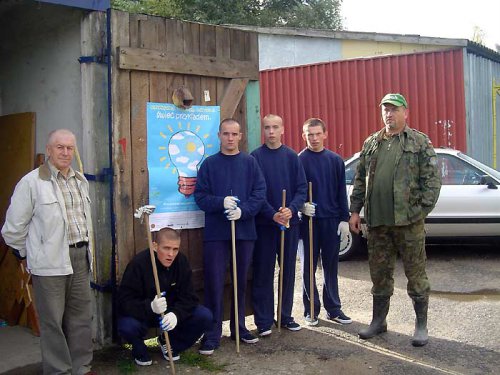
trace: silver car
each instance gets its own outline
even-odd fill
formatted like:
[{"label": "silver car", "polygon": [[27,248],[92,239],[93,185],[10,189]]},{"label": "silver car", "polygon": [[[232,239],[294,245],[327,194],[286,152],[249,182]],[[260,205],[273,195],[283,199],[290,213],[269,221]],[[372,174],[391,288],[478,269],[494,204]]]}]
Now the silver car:
[{"label": "silver car", "polygon": [[[427,242],[432,242],[440,240],[455,241],[459,243],[470,241],[500,240],[500,188],[500,172],[487,166],[457,150],[445,148],[435,148],[438,158],[438,165],[442,179],[442,186],[436,206],[426,219],[426,226]],[[364,236],[351,233],[347,240],[341,242],[340,251],[340,260],[346,260],[356,252],[366,248],[366,240]],[[347,191],[349,197],[353,188],[352,185],[359,160],[359,152],[345,162]],[[361,226],[366,229],[365,225]]]}]

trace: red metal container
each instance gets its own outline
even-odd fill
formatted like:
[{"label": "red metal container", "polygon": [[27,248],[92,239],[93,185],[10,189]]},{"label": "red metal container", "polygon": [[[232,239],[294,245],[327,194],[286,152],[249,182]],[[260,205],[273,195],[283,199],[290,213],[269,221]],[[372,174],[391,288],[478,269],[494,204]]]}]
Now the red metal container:
[{"label": "red metal container", "polygon": [[409,105],[408,125],[429,135],[435,147],[446,146],[466,151],[466,117],[463,62],[463,49],[356,59],[263,71],[260,73],[261,111],[262,116],[271,113],[283,116],[285,124],[284,143],[298,151],[306,145],[301,136],[303,122],[309,117],[319,117],[326,122],[329,134],[326,146],[346,158],[359,151],[365,138],[370,134],[383,126],[380,114],[379,102],[386,93],[399,92],[405,96]]}]

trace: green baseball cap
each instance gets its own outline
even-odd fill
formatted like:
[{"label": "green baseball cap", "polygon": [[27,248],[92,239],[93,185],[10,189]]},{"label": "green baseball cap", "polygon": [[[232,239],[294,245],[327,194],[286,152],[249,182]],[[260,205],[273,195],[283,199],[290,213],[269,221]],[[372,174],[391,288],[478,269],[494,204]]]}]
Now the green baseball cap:
[{"label": "green baseball cap", "polygon": [[403,105],[406,109],[408,107],[407,102],[403,95],[402,95],[398,93],[390,93],[386,95],[385,95],[381,101],[379,105],[380,106],[387,103],[394,105],[398,107]]}]

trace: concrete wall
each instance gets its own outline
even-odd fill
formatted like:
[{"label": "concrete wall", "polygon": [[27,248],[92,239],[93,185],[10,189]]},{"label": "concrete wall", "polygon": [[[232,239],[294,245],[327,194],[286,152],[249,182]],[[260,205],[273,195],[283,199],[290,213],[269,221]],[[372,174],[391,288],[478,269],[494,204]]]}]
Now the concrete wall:
[{"label": "concrete wall", "polygon": [[406,42],[395,37],[391,39],[387,37],[382,41],[365,39],[361,40],[307,36],[297,35],[283,35],[259,33],[259,71],[264,70],[334,61],[355,58],[380,56],[390,54],[400,54],[441,50],[457,47],[451,43],[447,45],[443,43],[439,45]]},{"label": "concrete wall", "polygon": [[334,61],[342,59],[342,41],[334,39],[316,38],[301,36],[275,35],[266,34],[259,34],[259,70],[263,70],[302,65],[320,62]]},{"label": "concrete wall", "polygon": [[[107,65],[93,63],[80,65],[78,58],[83,55],[87,56],[100,55],[106,51],[106,13],[94,12],[64,6],[41,3],[31,0],[22,0],[5,9],[0,3],[0,115],[22,112],[36,112],[36,153],[45,153],[45,146],[48,133],[56,128],[67,128],[75,133],[85,173],[92,175],[100,175],[104,168],[109,168],[109,150],[107,84]],[[96,256],[94,283],[101,287],[111,286],[112,258],[110,175],[103,181],[90,181],[90,195],[92,201]],[[93,323],[93,336],[98,345],[109,344],[112,334],[112,295],[98,288],[93,291],[94,318]],[[80,169],[76,157],[73,166],[76,170]]]},{"label": "concrete wall", "polygon": [[88,12],[82,10],[32,1],[22,1],[0,14],[0,115],[22,112],[36,112],[36,153],[44,153],[47,134],[52,130],[63,127],[74,131],[80,143],[82,123],[80,65],[77,59],[80,55],[80,25],[82,16]]}]

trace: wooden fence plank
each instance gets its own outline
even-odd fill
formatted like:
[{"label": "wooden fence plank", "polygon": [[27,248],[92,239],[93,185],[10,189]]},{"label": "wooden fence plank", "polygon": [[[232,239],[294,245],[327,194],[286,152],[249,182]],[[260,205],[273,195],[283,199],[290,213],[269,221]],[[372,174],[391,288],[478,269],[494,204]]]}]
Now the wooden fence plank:
[{"label": "wooden fence plank", "polygon": [[[166,73],[152,72],[149,74],[150,80],[150,102],[168,102],[169,100],[167,96],[167,77]],[[145,47],[160,50],[167,50],[166,30],[166,26],[165,19],[160,17],[152,17],[150,22],[154,24],[156,32],[151,44]]]},{"label": "wooden fence plank", "polygon": [[[200,28],[200,54],[204,56],[211,56],[215,57],[217,52],[216,47],[216,31],[215,26],[201,25]],[[201,91],[202,95],[200,104],[205,105],[216,105],[217,97],[217,78],[213,77],[201,77]]]},{"label": "wooden fence plank", "polygon": [[231,117],[235,118],[236,111],[245,91],[246,86],[249,80],[247,79],[232,79],[229,84],[226,90],[222,99],[221,106],[221,118],[227,118]]},{"label": "wooden fence plank", "polygon": [[254,64],[254,68],[258,71],[259,67],[258,38],[258,34],[256,33],[246,33],[245,36],[245,60],[253,63]]},{"label": "wooden fence plank", "polygon": [[[131,98],[131,110],[130,114],[131,122],[132,171],[133,181],[132,180],[133,192],[133,207],[135,209],[149,203],[148,175],[147,164],[147,138],[146,115],[146,104],[149,100],[149,73],[141,71],[131,71],[130,76]],[[135,15],[130,17],[137,21],[138,28],[130,31],[130,46],[149,46],[156,38],[156,29],[154,23],[150,22],[150,18],[143,15]],[[135,220],[134,225],[135,253],[148,248],[146,228],[139,220]]]},{"label": "wooden fence plank", "polygon": [[[216,54],[217,58],[223,58],[230,59],[230,30],[226,28],[218,27],[216,30]],[[230,80],[226,78],[217,78],[217,104],[221,105],[224,95],[229,84]],[[225,118],[222,112],[221,114],[221,121]]]},{"label": "wooden fence plank", "polygon": [[[200,25],[200,56],[215,57],[217,56],[216,41],[216,27],[209,25]],[[205,76],[201,78],[202,90],[202,94],[201,103],[207,105],[212,105],[216,104],[217,97],[216,96],[216,77],[205,77]],[[208,90],[209,95],[205,95],[204,90]]]},{"label": "wooden fence plank", "polygon": [[[231,50],[230,55],[231,59],[240,60],[245,60],[245,49],[246,51],[245,42],[245,38],[246,32],[240,30],[232,29],[230,31],[230,36]],[[253,79],[258,79],[257,77]]]},{"label": "wooden fence plank", "polygon": [[235,78],[249,78],[254,80],[258,80],[258,69],[256,72],[254,62],[240,61],[234,58],[230,59],[199,56],[191,54],[173,53],[162,51],[143,48],[134,48],[119,46],[119,65],[121,69],[152,71],[214,77]]},{"label": "wooden fence plank", "polygon": [[[259,85],[258,81],[251,81],[247,86],[245,93],[245,106],[241,108],[244,113],[247,131],[246,138],[246,146],[248,151],[252,151],[261,144],[260,129],[260,104]],[[245,59],[254,63],[257,70],[258,70],[259,59],[258,48],[258,33],[245,33]]]},{"label": "wooden fence plank", "polygon": [[[202,58],[200,55],[200,24],[194,23],[184,23],[183,26],[184,48],[184,56],[190,56],[194,59],[198,59]],[[193,105],[197,105],[201,104],[201,79],[200,75],[193,75],[193,72],[186,72],[184,79],[184,84],[191,92],[193,96]],[[190,58],[185,60],[185,66],[189,65]]]},{"label": "wooden fence plank", "polygon": [[[115,216],[116,275],[119,282],[129,260],[134,256],[134,235],[132,230],[133,224],[132,187],[132,174],[131,161],[132,155],[130,137],[130,75],[129,71],[119,69],[115,55],[112,67],[112,98],[113,114],[112,118],[113,128],[112,144],[114,179],[114,200],[113,204]],[[128,46],[130,42],[129,36],[130,26],[129,14],[113,10],[111,13],[112,45]]]},{"label": "wooden fence plank", "polygon": [[230,30],[226,28],[218,27],[216,30],[216,54],[217,58],[231,59],[231,52],[230,48],[231,44],[230,45],[231,37]]},{"label": "wooden fence plank", "polygon": [[[175,53],[182,54],[184,50],[183,31],[183,22],[176,20],[166,19],[165,39],[166,41],[166,51],[170,53]],[[172,103],[172,95],[175,89],[185,84],[183,75],[167,73],[166,77],[167,95],[166,102]],[[189,251],[190,248],[189,243],[189,230],[184,230],[181,234],[181,251],[187,255],[191,262]]]},{"label": "wooden fence plank", "polygon": [[[189,256],[191,265],[193,272],[193,282],[197,290],[203,289],[203,228],[189,230]],[[205,56],[210,56],[215,57],[217,52],[216,47],[216,27],[208,25],[200,25],[199,37],[200,41],[200,55]],[[198,103],[202,105],[216,105],[217,97],[217,77],[201,77],[200,82],[200,100]]]},{"label": "wooden fence plank", "polygon": [[[167,42],[166,51],[170,53],[177,53],[182,54],[184,50],[183,33],[183,29],[182,22],[177,20],[166,19],[166,40]],[[184,77],[180,74],[167,74],[167,102],[172,103],[172,95],[175,89],[183,85],[184,83]]]},{"label": "wooden fence plank", "polygon": [[[246,37],[247,33],[239,30],[231,29],[230,32],[230,55],[232,59],[241,60],[245,60],[245,58],[247,47],[245,43],[247,42]],[[235,118],[241,125],[242,128],[243,138],[240,144],[240,149],[245,151],[248,150],[248,141],[246,135],[248,133],[247,128],[245,111],[246,113],[246,99],[244,96],[244,91],[239,96],[240,100],[238,102],[234,102],[235,106],[232,114],[231,117]],[[221,111],[224,110],[221,104]],[[253,65],[253,69],[256,69],[255,65]],[[243,90],[246,88],[247,81]],[[235,83],[231,82],[230,86]]]},{"label": "wooden fence plank", "polygon": [[202,24],[199,29],[200,49],[199,54],[202,56],[211,56],[216,57],[216,31],[215,26]]},{"label": "wooden fence plank", "polygon": [[[201,41],[205,42],[205,37],[200,35],[204,25],[193,23],[183,23],[183,51],[184,55],[194,56],[196,58],[200,58],[200,52],[206,48],[201,46]],[[202,254],[201,252],[197,254],[197,250],[202,250],[203,243],[197,241],[198,237],[197,232],[203,229],[191,229],[187,231],[188,242],[187,243],[188,247],[186,248],[193,272],[193,277],[195,280],[199,280],[203,278],[203,269]],[[202,104],[202,94],[201,81],[202,77],[197,75],[184,75],[184,84],[191,92],[193,96],[193,105],[198,105]],[[201,256],[201,259],[196,259],[196,256]]]}]

